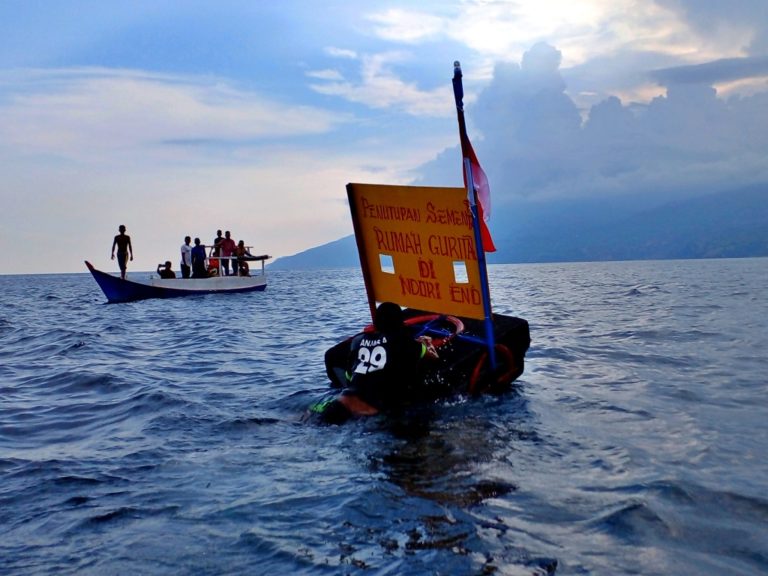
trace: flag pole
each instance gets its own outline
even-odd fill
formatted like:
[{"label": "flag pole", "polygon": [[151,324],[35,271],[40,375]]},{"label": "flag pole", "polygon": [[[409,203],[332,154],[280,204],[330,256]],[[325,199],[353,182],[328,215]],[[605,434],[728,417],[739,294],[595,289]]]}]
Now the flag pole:
[{"label": "flag pole", "polygon": [[483,247],[477,203],[477,192],[475,188],[470,158],[463,104],[463,90],[461,66],[459,61],[454,61],[454,68],[453,85],[457,111],[464,171],[467,188],[467,195],[472,215],[475,243],[481,287],[481,292],[484,314],[484,324],[490,365],[493,370],[497,368],[495,349],[495,336],[492,315],[485,251]]}]

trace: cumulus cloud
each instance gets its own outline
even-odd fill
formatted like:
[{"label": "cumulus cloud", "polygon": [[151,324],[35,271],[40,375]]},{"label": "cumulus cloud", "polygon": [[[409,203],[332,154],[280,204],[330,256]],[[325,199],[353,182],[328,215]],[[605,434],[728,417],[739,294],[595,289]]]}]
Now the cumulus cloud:
[{"label": "cumulus cloud", "polygon": [[[476,104],[467,110],[475,136],[475,147],[490,179],[495,203],[516,195],[533,198],[576,197],[657,192],[663,190],[671,193],[710,192],[758,182],[768,182],[768,167],[764,160],[768,152],[768,91],[742,97],[720,98],[708,81],[720,80],[729,66],[714,62],[697,78],[704,82],[672,82],[686,78],[687,70],[672,70],[664,77],[670,82],[664,93],[646,104],[624,103],[616,96],[603,99],[583,115],[566,92],[567,87],[560,70],[561,52],[544,42],[529,49],[519,64],[505,63],[496,65],[493,80],[479,95]],[[423,181],[439,180],[441,174],[450,174],[456,183],[457,163],[453,154],[446,153],[424,168]],[[762,67],[740,71],[762,72]]]},{"label": "cumulus cloud", "polygon": [[742,55],[738,46],[734,46],[730,34],[713,35],[711,30],[703,31],[689,25],[685,9],[673,5],[677,0],[638,2],[634,0],[583,0],[576,2],[569,0],[507,0],[500,2],[481,0],[467,0],[452,6],[432,5],[429,15],[420,10],[397,9],[371,14],[368,19],[379,24],[371,31],[381,39],[421,45],[438,40],[454,42],[471,50],[478,62],[478,67],[491,72],[493,62],[514,61],[530,46],[541,41],[556,42],[565,52],[567,66],[577,66],[601,54],[640,51],[674,54],[679,58],[688,55]]},{"label": "cumulus cloud", "polygon": [[[527,53],[529,46],[555,40],[561,51],[557,65],[566,67],[559,72],[569,83],[569,94],[584,117],[589,107],[612,95],[622,99],[646,102],[663,93],[659,85],[667,85],[666,77],[716,73],[715,68],[720,68],[719,91],[747,94],[759,91],[766,80],[737,80],[748,73],[738,69],[764,67],[763,59],[745,57],[746,44],[756,47],[757,39],[768,36],[766,9],[761,9],[762,0],[736,0],[733,6],[707,0],[701,2],[690,0],[653,0],[649,2],[589,0],[575,4],[566,0],[542,0],[538,2],[470,0],[452,5],[428,5],[418,9],[395,8],[369,13],[365,18],[375,26],[368,31],[378,38],[394,44],[418,45],[425,49],[440,42],[454,42],[470,49],[464,61],[468,103],[476,96],[473,87],[489,81],[498,64],[513,63],[535,56]],[[420,89],[415,81],[402,81],[395,66],[406,60],[408,52],[396,51],[351,55],[339,50],[337,57],[360,59],[360,72],[346,70],[341,78],[322,78],[310,87],[319,93],[336,96],[377,109],[390,108],[414,115],[444,115],[452,112],[434,97],[440,92]]]}]

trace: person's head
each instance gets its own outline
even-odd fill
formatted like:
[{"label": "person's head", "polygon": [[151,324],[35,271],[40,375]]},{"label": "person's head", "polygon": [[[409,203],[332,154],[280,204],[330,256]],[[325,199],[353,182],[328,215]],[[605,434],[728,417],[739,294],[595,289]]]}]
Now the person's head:
[{"label": "person's head", "polygon": [[125,233],[126,229],[127,228],[123,225],[120,225],[119,228],[119,232],[121,233]]},{"label": "person's head", "polygon": [[194,240],[194,244],[197,246],[200,245],[200,240],[197,236]]},{"label": "person's head", "polygon": [[375,328],[380,331],[385,332],[393,331],[397,330],[403,326],[404,316],[400,306],[392,302],[383,302],[377,309],[375,314],[374,323]]},{"label": "person's head", "polygon": [[173,264],[169,261],[166,261],[164,265],[166,269],[170,270],[172,265]]},{"label": "person's head", "polygon": [[191,240],[191,237],[187,236],[186,235],[184,239],[185,243],[186,244],[190,244]]},{"label": "person's head", "polygon": [[221,237],[222,236],[222,232],[221,230],[217,230],[216,235],[217,233],[217,237]]},{"label": "person's head", "polygon": [[229,239],[231,235],[230,233],[231,232],[227,230],[225,233],[225,237],[228,239]]},{"label": "person's head", "polygon": [[244,240],[240,240],[238,243],[239,248],[240,247],[244,247]]}]

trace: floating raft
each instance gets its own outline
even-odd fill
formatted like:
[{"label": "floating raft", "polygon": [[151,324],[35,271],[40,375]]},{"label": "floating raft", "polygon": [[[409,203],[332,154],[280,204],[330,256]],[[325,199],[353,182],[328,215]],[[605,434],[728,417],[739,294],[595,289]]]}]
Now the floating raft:
[{"label": "floating raft", "polygon": [[[404,309],[406,321],[415,336],[426,334],[438,340],[445,340],[437,349],[440,358],[421,363],[422,369],[419,380],[424,384],[415,391],[416,397],[407,399],[409,403],[418,402],[427,402],[458,395],[475,395],[483,393],[499,393],[509,390],[512,384],[524,371],[525,355],[530,345],[529,325],[525,319],[497,314],[492,314],[496,347],[496,370],[491,370],[487,347],[481,341],[485,327],[484,321],[438,314],[416,309]],[[343,376],[349,356],[350,337],[326,351],[326,365],[332,388],[340,388],[344,385]],[[457,324],[463,328],[455,335]]]}]

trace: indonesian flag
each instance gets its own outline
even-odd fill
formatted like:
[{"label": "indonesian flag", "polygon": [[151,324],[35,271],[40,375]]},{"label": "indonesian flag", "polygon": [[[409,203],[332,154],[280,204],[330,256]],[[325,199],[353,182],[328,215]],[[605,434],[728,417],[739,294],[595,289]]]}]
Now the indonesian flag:
[{"label": "indonesian flag", "polygon": [[[490,220],[491,210],[491,203],[489,183],[485,174],[478,161],[470,141],[466,135],[463,135],[464,140],[462,148],[470,163],[474,188],[477,194],[477,199],[478,217],[482,242],[482,246],[485,252],[495,252],[496,249],[486,223]],[[468,187],[466,171],[463,171],[465,188]]]}]

